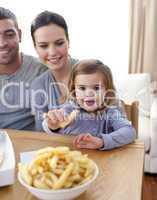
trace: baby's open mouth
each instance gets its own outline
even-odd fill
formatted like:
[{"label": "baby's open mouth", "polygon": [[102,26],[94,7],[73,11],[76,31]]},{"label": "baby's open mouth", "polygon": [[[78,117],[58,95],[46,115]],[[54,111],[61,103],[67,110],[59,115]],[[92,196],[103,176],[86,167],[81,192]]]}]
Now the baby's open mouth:
[{"label": "baby's open mouth", "polygon": [[92,106],[96,103],[95,102],[94,100],[87,100],[85,101],[84,101],[87,106]]}]

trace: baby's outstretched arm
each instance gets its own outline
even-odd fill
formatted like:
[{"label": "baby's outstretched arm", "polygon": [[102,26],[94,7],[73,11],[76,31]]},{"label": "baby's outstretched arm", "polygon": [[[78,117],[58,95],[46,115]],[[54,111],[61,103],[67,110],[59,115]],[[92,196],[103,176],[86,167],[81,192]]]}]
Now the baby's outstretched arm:
[{"label": "baby's outstretched arm", "polygon": [[53,130],[55,130],[59,128],[60,128],[60,123],[64,121],[64,110],[62,109],[53,109],[55,110],[51,110],[47,113],[44,113],[44,116],[43,116],[46,120],[47,118],[48,127]]},{"label": "baby's outstretched arm", "polygon": [[70,124],[75,118],[79,111],[77,110],[73,110],[69,115],[65,116],[64,113],[64,109],[54,109],[56,110],[52,110],[45,114],[44,113],[44,117],[47,121],[48,127],[49,128],[53,130],[55,130],[59,128],[63,128]]}]

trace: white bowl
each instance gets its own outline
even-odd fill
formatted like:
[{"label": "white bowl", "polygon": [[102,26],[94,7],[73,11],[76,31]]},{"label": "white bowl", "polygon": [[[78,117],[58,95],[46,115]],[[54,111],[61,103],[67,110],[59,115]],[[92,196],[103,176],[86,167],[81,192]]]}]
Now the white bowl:
[{"label": "white bowl", "polygon": [[98,175],[99,174],[99,170],[96,164],[95,165],[95,172],[93,176],[90,180],[83,184],[75,187],[74,188],[66,189],[52,190],[40,189],[33,187],[29,185],[24,182],[20,175],[20,173],[18,173],[18,179],[21,184],[28,189],[28,191],[38,198],[44,200],[71,200],[77,197],[81,194],[87,190],[94,181]]}]

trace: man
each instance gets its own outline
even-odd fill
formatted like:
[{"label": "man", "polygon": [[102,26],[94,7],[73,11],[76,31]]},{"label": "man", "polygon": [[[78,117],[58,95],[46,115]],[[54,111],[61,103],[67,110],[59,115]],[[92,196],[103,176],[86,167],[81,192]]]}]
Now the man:
[{"label": "man", "polygon": [[19,46],[21,39],[21,31],[18,27],[18,25],[16,17],[10,10],[0,7],[0,128],[10,128],[17,129],[34,130],[34,119],[31,113],[30,104],[30,95],[31,97],[30,88],[30,84],[35,78],[46,70],[46,67],[39,62],[36,58],[20,53]]}]

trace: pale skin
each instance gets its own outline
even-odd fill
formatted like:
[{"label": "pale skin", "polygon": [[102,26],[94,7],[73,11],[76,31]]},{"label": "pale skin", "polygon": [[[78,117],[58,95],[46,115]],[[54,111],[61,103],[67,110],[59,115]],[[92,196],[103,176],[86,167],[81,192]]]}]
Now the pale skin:
[{"label": "pale skin", "polygon": [[75,137],[73,141],[73,145],[77,147],[78,148],[94,149],[98,149],[102,147],[104,144],[103,140],[100,138],[93,136],[89,133],[84,133],[82,134],[81,134]]},{"label": "pale skin", "polygon": [[[39,28],[34,32],[35,46],[36,51],[40,59],[52,72],[57,82],[60,82],[67,86],[71,69],[70,66],[68,53],[69,47],[69,42],[66,36],[65,32],[63,28],[55,24],[48,24],[50,25],[43,26]],[[64,93],[64,87],[60,87],[61,93]]]},{"label": "pale skin", "polygon": [[[106,90],[104,84],[103,75],[99,73],[96,73],[92,74],[85,74],[77,75],[75,79],[75,90],[77,103],[88,112],[90,113],[94,112],[102,106],[103,102],[103,96]],[[82,133],[74,138],[73,143],[74,146],[78,148],[97,149],[101,148],[104,144],[103,140],[100,138],[93,136],[92,137],[92,133]],[[62,109],[56,109],[48,112],[47,116],[48,127],[53,130],[59,128],[59,123],[63,121],[64,121],[64,110]]]}]

